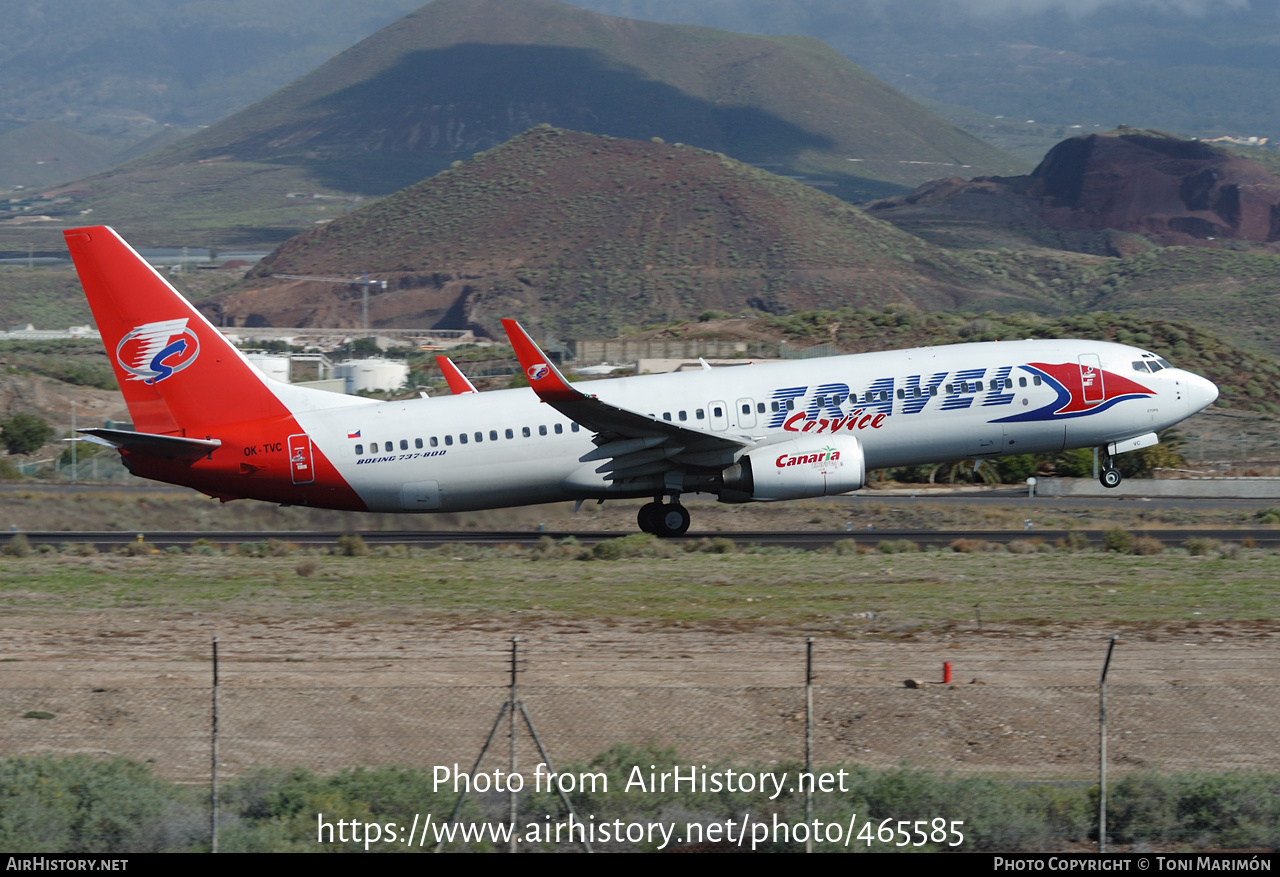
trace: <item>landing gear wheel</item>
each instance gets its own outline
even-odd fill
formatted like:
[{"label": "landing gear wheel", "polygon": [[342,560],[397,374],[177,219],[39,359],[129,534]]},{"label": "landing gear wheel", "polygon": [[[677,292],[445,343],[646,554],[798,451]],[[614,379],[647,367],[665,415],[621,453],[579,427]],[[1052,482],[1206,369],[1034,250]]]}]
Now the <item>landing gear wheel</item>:
[{"label": "landing gear wheel", "polygon": [[660,505],[655,520],[657,525],[654,532],[661,537],[676,537],[684,535],[689,528],[691,521],[690,513],[681,505],[677,503],[669,503],[664,505]]},{"label": "landing gear wheel", "polygon": [[1119,486],[1122,480],[1122,475],[1118,469],[1112,468],[1106,468],[1100,474],[1099,479],[1101,484],[1106,488],[1115,488]]},{"label": "landing gear wheel", "polygon": [[642,532],[650,534],[655,534],[658,529],[658,517],[661,512],[661,505],[657,502],[648,502],[639,509],[637,516],[637,522],[639,527]]}]

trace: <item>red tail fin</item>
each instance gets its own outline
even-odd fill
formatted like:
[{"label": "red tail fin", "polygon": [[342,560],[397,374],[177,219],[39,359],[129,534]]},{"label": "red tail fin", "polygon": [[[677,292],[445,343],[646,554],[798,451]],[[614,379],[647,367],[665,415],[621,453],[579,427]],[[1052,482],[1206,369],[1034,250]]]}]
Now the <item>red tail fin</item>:
[{"label": "red tail fin", "polygon": [[240,352],[110,227],[99,226],[64,231],[66,241],[136,428],[143,432],[203,436],[213,433],[219,425],[280,416],[289,412]]}]

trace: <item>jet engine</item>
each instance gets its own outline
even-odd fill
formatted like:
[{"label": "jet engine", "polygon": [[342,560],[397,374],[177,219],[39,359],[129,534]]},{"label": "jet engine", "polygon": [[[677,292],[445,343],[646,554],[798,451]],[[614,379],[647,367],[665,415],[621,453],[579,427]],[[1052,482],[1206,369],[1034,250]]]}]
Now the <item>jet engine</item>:
[{"label": "jet engine", "polygon": [[785,500],[843,494],[859,489],[865,482],[865,459],[860,442],[853,436],[820,435],[811,437],[805,436],[758,447],[742,455],[736,463],[722,471],[723,488],[719,496],[721,502],[739,502]]}]

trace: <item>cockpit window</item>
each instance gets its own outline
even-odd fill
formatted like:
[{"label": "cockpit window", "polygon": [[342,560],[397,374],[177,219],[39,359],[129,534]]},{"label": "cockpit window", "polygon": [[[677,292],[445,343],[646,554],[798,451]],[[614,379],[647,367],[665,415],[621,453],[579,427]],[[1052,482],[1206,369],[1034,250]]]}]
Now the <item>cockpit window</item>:
[{"label": "cockpit window", "polygon": [[1146,363],[1151,372],[1157,372],[1168,366],[1162,364],[1157,359],[1156,361],[1148,360]]},{"label": "cockpit window", "polygon": [[1134,361],[1132,364],[1134,370],[1140,372],[1148,372],[1147,362],[1139,360],[1141,361]]},{"label": "cockpit window", "polygon": [[1169,369],[1174,367],[1171,364],[1165,360],[1157,357],[1156,361],[1162,368]]}]

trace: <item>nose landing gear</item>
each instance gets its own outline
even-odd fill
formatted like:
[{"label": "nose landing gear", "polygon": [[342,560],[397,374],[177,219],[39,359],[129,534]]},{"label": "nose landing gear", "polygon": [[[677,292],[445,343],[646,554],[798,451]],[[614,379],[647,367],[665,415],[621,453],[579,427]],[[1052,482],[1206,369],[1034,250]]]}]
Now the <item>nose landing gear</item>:
[{"label": "nose landing gear", "polygon": [[1110,455],[1106,455],[1103,460],[1103,466],[1099,474],[1099,480],[1103,487],[1111,489],[1118,487],[1122,480],[1122,475],[1118,469],[1114,467],[1114,457]]},{"label": "nose landing gear", "polygon": [[689,528],[691,521],[690,513],[679,503],[677,496],[673,496],[670,502],[663,504],[660,497],[641,507],[637,516],[637,522],[642,532],[653,534],[664,538],[684,535]]}]

